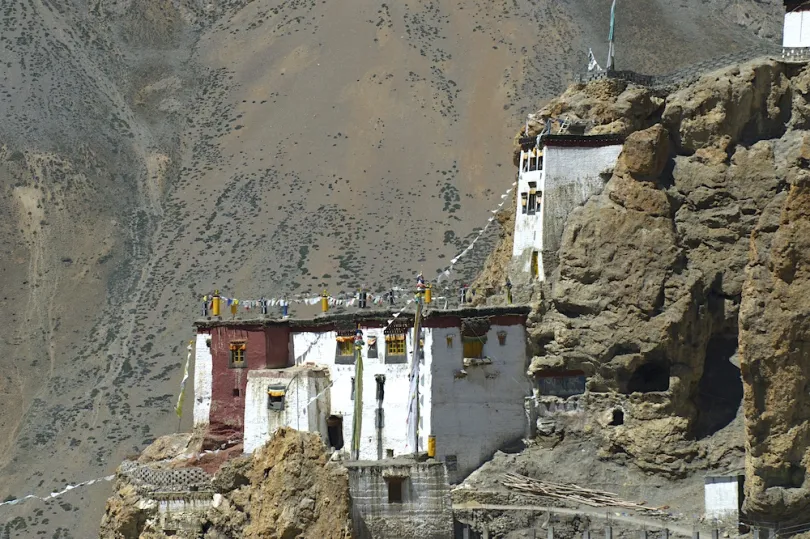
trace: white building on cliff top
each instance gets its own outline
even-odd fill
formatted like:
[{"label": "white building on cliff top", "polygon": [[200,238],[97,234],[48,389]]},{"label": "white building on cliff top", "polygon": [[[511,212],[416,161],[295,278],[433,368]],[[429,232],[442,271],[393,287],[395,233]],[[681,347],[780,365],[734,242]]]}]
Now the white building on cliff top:
[{"label": "white building on cliff top", "polygon": [[592,194],[600,193],[612,170],[623,145],[623,138],[615,135],[545,135],[521,139],[515,225],[510,279],[515,283],[524,283],[534,280],[543,281],[557,267],[557,255],[566,219],[575,208],[583,204]]}]

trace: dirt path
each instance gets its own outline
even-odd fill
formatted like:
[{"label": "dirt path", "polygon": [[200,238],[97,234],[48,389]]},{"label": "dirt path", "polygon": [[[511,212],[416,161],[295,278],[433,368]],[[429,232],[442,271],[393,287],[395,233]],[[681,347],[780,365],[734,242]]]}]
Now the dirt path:
[{"label": "dirt path", "polygon": [[[560,515],[586,515],[599,518],[606,518],[605,510],[610,512],[611,508],[598,509],[590,508],[583,508],[575,509],[530,505],[508,505],[482,504],[474,502],[453,504],[453,510],[483,510],[548,512]],[[667,529],[674,535],[693,537],[693,530],[691,526],[680,525],[650,518],[644,518],[635,516],[621,515],[611,512],[609,519],[648,528]],[[711,537],[711,529],[698,527],[697,531],[705,537]]]}]

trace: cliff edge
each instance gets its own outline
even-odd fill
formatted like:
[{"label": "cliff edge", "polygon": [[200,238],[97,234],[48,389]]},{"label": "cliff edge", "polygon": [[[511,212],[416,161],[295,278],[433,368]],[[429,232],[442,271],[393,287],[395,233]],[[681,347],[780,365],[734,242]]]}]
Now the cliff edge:
[{"label": "cliff edge", "polygon": [[[524,293],[535,305],[530,320],[531,374],[583,372],[588,386],[578,404],[604,413],[590,415],[586,425],[566,426],[597,434],[602,457],[628,459],[645,471],[676,479],[696,470],[732,471],[745,466],[747,516],[789,522],[805,517],[810,491],[810,439],[810,395],[806,389],[810,365],[807,289],[810,233],[810,191],[807,168],[810,145],[810,70],[765,58],[706,74],[695,82],[665,92],[610,79],[574,85],[539,111],[516,138],[539,135],[548,120],[583,126],[585,134],[620,134],[627,137],[622,152],[603,189],[567,217],[559,251],[559,265],[545,282]],[[476,284],[490,290],[502,284],[512,237],[508,231]]]}]

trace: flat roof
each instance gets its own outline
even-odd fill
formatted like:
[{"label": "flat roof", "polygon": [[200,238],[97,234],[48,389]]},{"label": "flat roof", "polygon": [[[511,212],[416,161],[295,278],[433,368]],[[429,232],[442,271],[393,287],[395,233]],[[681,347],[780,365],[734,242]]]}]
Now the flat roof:
[{"label": "flat roof", "polygon": [[424,466],[427,467],[443,465],[443,462],[435,460],[420,460],[413,457],[413,455],[401,455],[403,456],[380,460],[346,460],[341,463],[347,468],[381,468],[404,467]]},{"label": "flat roof", "polygon": [[[215,319],[211,317],[195,321],[193,325],[199,329],[218,327],[270,326],[288,326],[292,328],[308,328],[331,325],[343,322],[359,323],[366,322],[375,322],[385,324],[397,313],[401,313],[396,320],[406,320],[412,324],[414,316],[414,308],[403,311],[399,309],[359,309],[355,311],[336,313],[329,312],[310,318],[255,317],[242,319]],[[475,307],[452,309],[426,309],[424,316],[424,320],[430,320],[446,318],[473,318],[511,315],[525,317],[530,313],[531,307],[527,305],[507,305],[509,306]]]}]

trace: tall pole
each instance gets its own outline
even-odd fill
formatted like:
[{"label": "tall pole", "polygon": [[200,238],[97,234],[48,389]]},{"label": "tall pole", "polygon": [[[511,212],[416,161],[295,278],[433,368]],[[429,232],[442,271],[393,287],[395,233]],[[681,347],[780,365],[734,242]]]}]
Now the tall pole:
[{"label": "tall pole", "polygon": [[423,291],[417,291],[417,301],[416,312],[414,321],[413,340],[413,363],[411,371],[412,375],[416,378],[415,383],[415,390],[414,394],[415,404],[414,408],[415,412],[413,419],[415,423],[415,427],[413,431],[414,438],[413,445],[415,453],[418,453],[419,431],[419,379],[420,345],[421,319],[423,304]]},{"label": "tall pole", "polygon": [[613,0],[611,8],[610,22],[609,43],[609,47],[607,65],[606,70],[610,71],[614,69],[614,40],[615,20],[615,16],[616,0]]},{"label": "tall pole", "polygon": [[360,456],[360,444],[362,421],[362,415],[363,407],[362,402],[363,380],[363,361],[362,356],[363,336],[358,324],[355,336],[354,345],[355,369],[355,396],[353,422],[352,445],[352,456],[355,460],[359,460]]}]

